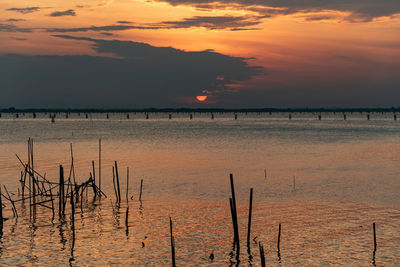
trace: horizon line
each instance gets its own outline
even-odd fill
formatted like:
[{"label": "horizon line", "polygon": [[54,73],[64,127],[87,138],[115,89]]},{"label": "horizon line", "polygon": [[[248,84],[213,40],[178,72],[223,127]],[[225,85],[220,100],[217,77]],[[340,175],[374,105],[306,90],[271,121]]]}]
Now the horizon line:
[{"label": "horizon line", "polygon": [[171,112],[176,113],[186,113],[191,112],[195,113],[208,112],[213,112],[228,113],[237,112],[241,113],[246,112],[252,113],[261,112],[327,112],[400,112],[400,107],[392,107],[388,108],[380,107],[343,108],[340,107],[336,108],[327,108],[323,107],[315,108],[243,108],[189,108],[185,107],[175,108],[103,108],[19,108],[11,107],[9,108],[0,108],[0,113],[35,113],[33,112],[42,113],[80,113],[78,112],[86,113],[125,113],[129,112],[146,113],[148,112],[157,113]]}]

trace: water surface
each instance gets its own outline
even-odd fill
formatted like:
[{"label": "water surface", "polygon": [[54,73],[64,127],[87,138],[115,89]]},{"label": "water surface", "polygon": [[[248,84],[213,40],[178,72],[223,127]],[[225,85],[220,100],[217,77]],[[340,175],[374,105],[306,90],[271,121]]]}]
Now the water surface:
[{"label": "water surface", "polygon": [[[69,146],[72,142],[77,181],[88,180],[93,159],[98,173],[98,139],[102,139],[102,187],[109,198],[94,201],[89,197],[76,216],[76,243],[72,246],[69,218],[62,224],[56,219],[51,222],[51,212],[41,207],[35,222],[29,221],[29,210],[18,202],[19,218],[5,221],[1,243],[1,264],[65,265],[107,264],[170,265],[169,216],[173,217],[178,265],[229,265],[234,259],[229,254],[232,249],[232,224],[229,208],[229,172],[234,175],[239,212],[240,233],[242,244],[241,264],[259,265],[258,241],[264,245],[267,263],[271,265],[335,264],[376,265],[400,264],[400,184],[398,163],[400,159],[399,122],[393,119],[393,114],[372,113],[367,121],[365,113],[348,114],[345,122],[341,113],[324,113],[321,120],[317,119],[318,114],[292,114],[292,120],[288,120],[288,113],[239,114],[236,121],[233,114],[216,114],[213,121],[208,113],[194,114],[191,121],[188,114],[159,114],[150,113],[147,120],[144,114],[109,114],[109,119],[103,114],[70,114],[67,119],[64,114],[58,114],[54,123],[50,123],[49,114],[38,114],[35,119],[28,113],[17,118],[11,114],[4,114],[0,120],[0,182],[17,195],[18,181],[22,168],[15,154],[26,160],[28,137],[34,138],[35,169],[53,181],[57,181],[59,163],[67,170],[71,163]],[[122,191],[126,188],[125,178],[126,168],[130,168],[129,228],[127,232],[125,225],[126,202],[117,210],[113,210],[112,168],[114,161],[118,161]],[[249,190],[254,187],[254,204],[250,263],[245,247],[246,242]],[[378,249],[373,255],[372,222],[377,223]],[[279,257],[276,246],[278,223],[282,223],[282,237]],[[140,180],[144,180],[143,203],[137,202]],[[5,217],[13,217],[8,202]],[[212,251],[215,255],[214,261],[210,263],[209,256]]]}]

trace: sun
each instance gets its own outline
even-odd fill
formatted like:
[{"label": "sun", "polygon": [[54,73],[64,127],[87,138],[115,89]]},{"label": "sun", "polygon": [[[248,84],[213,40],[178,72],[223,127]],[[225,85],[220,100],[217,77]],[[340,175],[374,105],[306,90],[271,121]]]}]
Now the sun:
[{"label": "sun", "polygon": [[207,96],[205,95],[199,95],[201,96],[196,96],[196,99],[201,102],[205,101],[207,98]]}]

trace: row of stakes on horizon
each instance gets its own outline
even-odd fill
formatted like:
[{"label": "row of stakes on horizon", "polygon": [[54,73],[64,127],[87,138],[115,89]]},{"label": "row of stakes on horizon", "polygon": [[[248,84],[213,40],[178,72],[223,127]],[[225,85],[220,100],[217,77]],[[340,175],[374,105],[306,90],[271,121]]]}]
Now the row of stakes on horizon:
[{"label": "row of stakes on horizon", "polygon": [[[55,123],[56,113],[51,113],[50,112],[49,117],[50,118],[52,123]],[[87,119],[91,118],[91,114],[89,113],[85,113],[85,118]],[[66,112],[65,115],[65,119],[67,119],[70,117],[70,113]],[[238,118],[238,114],[234,112],[233,116],[236,121]],[[290,120],[293,118],[292,113],[288,113],[288,119]],[[343,120],[347,120],[347,114],[343,112]],[[168,113],[168,118],[171,120],[173,118],[172,113]],[[366,119],[369,120],[371,119],[371,115],[369,113],[366,115]],[[32,114],[32,118],[36,119],[37,115],[34,111]],[[149,113],[145,113],[145,119],[149,119],[150,118]],[[318,114],[317,118],[318,120],[322,120],[322,114]],[[193,114],[189,112],[189,119],[192,120],[193,118]],[[18,118],[20,117],[19,113],[15,113],[15,114],[14,118]],[[128,112],[126,115],[126,119],[130,120],[130,115]],[[214,117],[214,113],[210,113],[210,117],[213,121]],[[393,120],[397,120],[397,116],[394,112],[393,116]],[[106,119],[109,119],[110,117],[109,113],[106,114]],[[2,118],[2,114],[0,112],[0,118]],[[77,113],[79,117],[80,115],[81,117],[81,113]],[[25,113],[20,113],[24,116],[25,116]],[[245,115],[247,115],[247,112],[245,112]],[[271,112],[268,113],[271,115]]]},{"label": "row of stakes on horizon", "polygon": [[[42,175],[34,168],[33,145],[33,139],[28,139],[28,160],[26,164],[16,155],[23,168],[19,182],[21,183],[21,191],[18,187],[18,195],[21,199],[13,199],[7,188],[3,185],[6,195],[2,193],[0,188],[0,240],[3,235],[3,223],[10,218],[3,217],[3,208],[8,208],[2,201],[3,197],[11,203],[11,208],[13,213],[13,217],[18,217],[18,213],[15,204],[16,202],[29,200],[29,215],[32,223],[36,221],[36,208],[40,206],[52,210],[52,220],[55,220],[55,214],[56,206],[54,202],[58,199],[58,216],[61,224],[66,221],[65,211],[67,202],[70,202],[71,211],[70,215],[72,236],[71,256],[70,261],[74,259],[73,253],[76,238],[75,233],[75,207],[80,205],[82,213],[84,192],[87,198],[89,188],[93,189],[93,196],[96,198],[108,198],[101,189],[101,139],[99,139],[99,163],[97,177],[96,174],[94,161],[92,161],[92,172],[90,172],[89,179],[80,184],[77,183],[75,177],[73,152],[71,143],[71,165],[68,178],[64,176],[64,170],[62,165],[60,165],[59,182],[52,182]],[[233,243],[232,250],[229,254],[231,264],[234,258],[236,261],[236,265],[240,263],[240,246],[238,214],[233,176],[234,175],[230,174],[230,187],[231,195],[229,198],[229,203],[233,229]],[[119,181],[118,166],[116,160],[112,168],[113,178],[113,186],[116,200],[114,205],[112,202],[113,213],[120,208],[121,200],[121,190]],[[253,188],[250,188],[249,206],[247,232],[247,251],[250,262],[253,257],[251,253],[251,229],[253,202]],[[173,222],[171,217],[169,217],[171,256],[171,262],[172,266],[176,266],[176,256],[175,238],[173,234]],[[126,210],[125,217],[126,233],[128,236],[129,230],[128,218],[129,212],[129,168],[127,168],[126,195]],[[253,241],[259,248],[261,266],[266,266],[264,248],[262,242],[257,240],[257,236],[254,236]],[[279,222],[277,241],[277,257],[280,264],[281,262],[281,244],[282,226]],[[377,247],[375,225],[373,222],[373,240],[374,244],[373,255],[373,264],[375,264],[375,255]],[[213,249],[208,259],[213,262],[216,256]],[[139,198],[140,204],[142,195],[143,179],[141,181]],[[295,177],[293,177],[293,188],[295,191]],[[267,170],[264,168],[264,175],[267,179]],[[144,248],[144,242],[142,242],[142,248]]]}]

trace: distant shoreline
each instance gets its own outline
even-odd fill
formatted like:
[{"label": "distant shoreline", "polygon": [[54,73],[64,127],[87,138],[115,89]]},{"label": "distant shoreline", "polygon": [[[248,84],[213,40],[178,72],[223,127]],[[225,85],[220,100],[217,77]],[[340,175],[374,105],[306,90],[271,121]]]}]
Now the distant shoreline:
[{"label": "distant shoreline", "polygon": [[243,108],[239,109],[231,108],[151,108],[135,109],[131,108],[117,109],[116,108],[110,109],[80,108],[64,108],[60,109],[52,108],[6,108],[0,109],[0,113],[134,113],[132,112],[141,113],[164,113],[168,112],[173,113],[270,113],[278,113],[283,112],[288,113],[292,112],[303,113],[311,113],[334,112],[342,113],[347,112],[382,112],[387,113],[400,112],[400,107],[393,108]]}]

